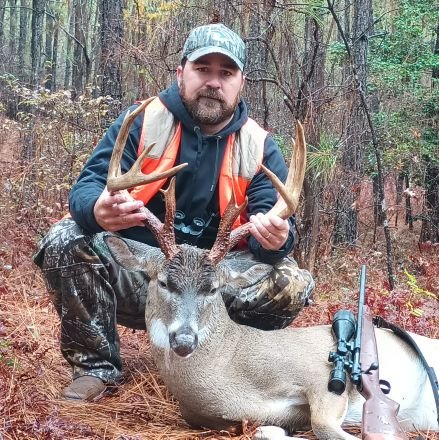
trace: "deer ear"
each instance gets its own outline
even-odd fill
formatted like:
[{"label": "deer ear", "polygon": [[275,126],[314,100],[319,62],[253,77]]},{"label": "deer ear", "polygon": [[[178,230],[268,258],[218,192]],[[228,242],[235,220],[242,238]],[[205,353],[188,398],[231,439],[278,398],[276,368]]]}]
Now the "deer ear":
[{"label": "deer ear", "polygon": [[[145,256],[145,249],[140,249],[141,243],[136,243],[136,246],[130,246],[125,239],[112,235],[104,236],[104,240],[112,256],[117,263],[125,269],[133,271],[145,271],[147,267],[149,258],[147,252]],[[148,247],[148,251],[153,249],[155,248]]]}]

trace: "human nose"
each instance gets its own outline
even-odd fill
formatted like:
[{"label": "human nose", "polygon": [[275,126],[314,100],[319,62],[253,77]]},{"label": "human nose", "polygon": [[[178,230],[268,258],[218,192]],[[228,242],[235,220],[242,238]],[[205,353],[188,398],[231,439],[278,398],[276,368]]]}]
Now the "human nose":
[{"label": "human nose", "polygon": [[210,75],[206,82],[206,86],[216,89],[218,89],[221,87],[221,83],[218,75]]}]

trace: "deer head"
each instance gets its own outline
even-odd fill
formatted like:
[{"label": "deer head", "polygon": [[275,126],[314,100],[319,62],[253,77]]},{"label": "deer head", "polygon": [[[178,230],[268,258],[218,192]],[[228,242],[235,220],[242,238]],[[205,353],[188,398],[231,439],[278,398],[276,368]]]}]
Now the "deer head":
[{"label": "deer head", "polygon": [[[143,209],[146,214],[145,226],[149,228],[155,237],[163,254],[158,258],[149,246],[112,236],[105,238],[114,258],[120,265],[130,270],[151,270],[151,258],[154,253],[155,270],[148,288],[147,313],[148,330],[156,335],[156,340],[162,339],[163,346],[168,346],[178,355],[184,357],[189,356],[199,344],[199,336],[207,325],[218,298],[222,301],[220,292],[221,278],[218,266],[228,252],[242,239],[249,235],[250,224],[246,223],[233,230],[231,225],[246,207],[246,203],[236,206],[233,196],[220,222],[217,238],[211,250],[199,249],[193,246],[176,244],[174,232],[175,200],[175,180],[173,176],[167,189],[160,191],[164,194],[166,207],[166,216],[163,223],[145,207]],[[178,165],[165,173],[146,175],[141,172],[142,161],[152,147],[145,149],[131,169],[125,175],[121,174],[120,163],[130,126],[138,114],[145,108],[150,101],[146,101],[131,114],[127,114],[117,138],[109,167],[107,185],[109,192],[126,191],[133,187],[172,176],[187,164]],[[285,185],[270,171],[263,166],[261,167],[281,195],[271,212],[286,220],[297,208],[305,171],[306,148],[302,125],[296,124],[297,144],[292,143],[294,153],[290,163],[289,174]]]}]

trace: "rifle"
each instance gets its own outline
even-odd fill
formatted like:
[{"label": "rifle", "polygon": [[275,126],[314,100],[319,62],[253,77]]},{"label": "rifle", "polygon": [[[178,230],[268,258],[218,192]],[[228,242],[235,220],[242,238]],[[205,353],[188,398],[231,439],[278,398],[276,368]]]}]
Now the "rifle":
[{"label": "rifle", "polygon": [[[378,356],[372,316],[369,308],[365,303],[366,266],[362,264],[360,276],[360,288],[356,326],[354,316],[350,310],[340,310],[334,316],[332,328],[337,341],[337,352],[329,352],[329,361],[334,362],[334,367],[331,372],[328,387],[329,391],[339,394],[344,392],[346,385],[346,370],[350,373],[351,381],[356,385],[358,390],[366,400],[363,407],[363,413],[362,440],[408,440],[407,436],[400,426],[396,418],[399,408],[399,404],[386,396],[381,385],[389,387],[386,391],[391,391],[388,383],[379,379],[379,371]],[[362,369],[367,366],[366,370]]]}]

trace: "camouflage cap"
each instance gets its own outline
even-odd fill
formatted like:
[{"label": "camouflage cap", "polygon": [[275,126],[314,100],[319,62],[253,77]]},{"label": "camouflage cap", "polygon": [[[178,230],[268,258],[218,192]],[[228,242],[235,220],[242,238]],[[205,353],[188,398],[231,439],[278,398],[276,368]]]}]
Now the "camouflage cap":
[{"label": "camouflage cap", "polygon": [[205,55],[213,53],[220,53],[225,55],[234,61],[241,71],[244,69],[246,57],[245,50],[245,45],[242,39],[234,32],[223,24],[215,23],[194,28],[190,33],[184,45],[183,49],[182,58],[186,58],[192,62]]}]

